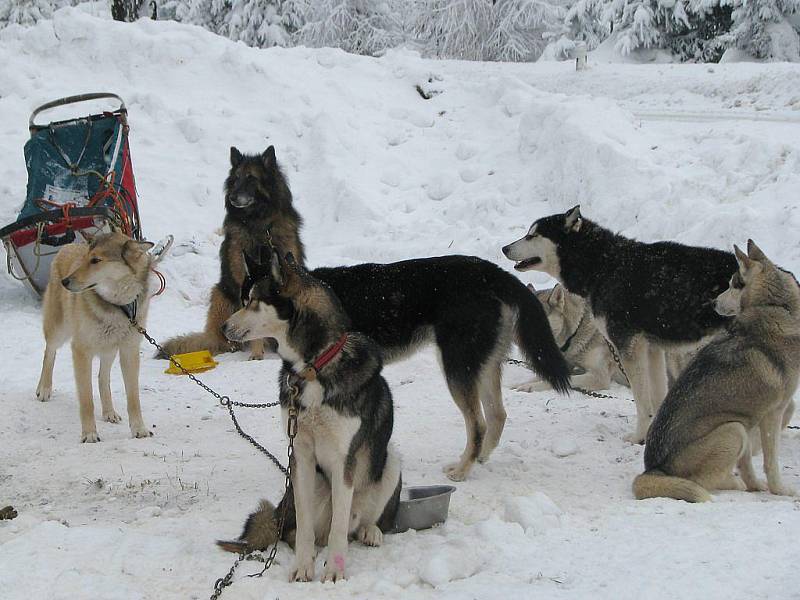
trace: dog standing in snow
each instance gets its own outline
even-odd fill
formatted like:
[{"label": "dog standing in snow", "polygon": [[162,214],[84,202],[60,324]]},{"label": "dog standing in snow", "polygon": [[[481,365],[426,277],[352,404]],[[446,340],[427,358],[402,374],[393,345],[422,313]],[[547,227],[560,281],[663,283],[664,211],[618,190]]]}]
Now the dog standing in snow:
[{"label": "dog standing in snow", "polygon": [[567,290],[586,298],[600,332],[617,348],[625,373],[630,381],[637,410],[637,429],[625,438],[632,443],[642,443],[652,419],[666,394],[668,384],[665,354],[667,350],[692,351],[722,329],[729,319],[714,312],[713,301],[725,288],[737,265],[732,253],[709,248],[693,247],[671,242],[644,243],[623,237],[583,217],[578,206],[564,213],[544,217],[534,222],[524,237],[504,247],[502,252],[517,263],[514,268],[519,271],[540,270],[559,280]]},{"label": "dog standing in snow", "polygon": [[144,327],[149,305],[148,281],[152,258],[147,251],[154,245],[150,242],[137,241],[117,232],[99,235],[89,244],[77,243],[64,246],[54,259],[43,301],[43,328],[46,344],[41,374],[36,394],[39,401],[48,401],[51,395],[53,370],[57,349],[70,339],[80,412],[82,442],[100,442],[95,422],[91,375],[91,365],[94,355],[101,358],[98,378],[103,420],[118,424],[122,420],[113,408],[110,384],[110,369],[118,352],[127,398],[127,406],[130,429],[133,437],[142,438],[152,436],[142,420],[139,395],[139,348],[141,336],[131,325],[123,308],[130,310],[135,305],[137,323]]},{"label": "dog standing in snow", "polygon": [[382,373],[381,349],[368,337],[350,331],[350,321],[332,290],[296,264],[289,253],[286,260],[264,247],[260,264],[246,256],[248,278],[242,292],[243,307],[227,320],[222,330],[235,343],[269,336],[276,339],[283,364],[280,374],[280,396],[285,430],[290,399],[290,384],[301,387],[290,491],[283,498],[277,510],[266,502],[248,519],[239,541],[218,543],[224,549],[236,552],[266,548],[278,539],[278,516],[287,511],[281,538],[294,545],[297,559],[290,578],[295,581],[311,581],[314,576],[314,548],[327,542],[328,554],[322,581],[336,581],[345,577],[349,535],[370,546],[381,545],[383,533],[393,528],[401,489],[400,461],[390,442],[393,426],[392,395]]}]

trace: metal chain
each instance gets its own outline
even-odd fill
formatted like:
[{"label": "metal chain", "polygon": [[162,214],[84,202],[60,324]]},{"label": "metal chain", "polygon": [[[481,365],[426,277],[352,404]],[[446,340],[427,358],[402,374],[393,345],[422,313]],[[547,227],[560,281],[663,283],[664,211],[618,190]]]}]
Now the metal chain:
[{"label": "metal chain", "polygon": [[[233,401],[226,395],[221,395],[198,379],[170,355],[163,351],[163,347],[131,316],[129,320],[133,328],[161,353],[168,356],[170,362],[192,381],[217,399],[221,405],[227,408],[237,432],[271,460],[285,474],[284,487],[284,498],[287,494],[291,485],[292,462],[294,454],[294,442],[298,429],[298,402],[301,391],[296,381],[292,381],[291,372],[287,374],[287,387],[289,391],[289,399],[287,427],[288,445],[287,451],[288,467],[284,467],[277,458],[241,428],[235,415],[233,407],[256,408],[267,408],[280,405],[280,401],[269,403],[245,403]],[[266,559],[256,558],[256,550],[241,553],[225,576],[216,580],[210,600],[218,600],[225,588],[231,585],[234,574],[242,560],[263,560],[264,566],[261,572],[250,576],[261,576],[273,565],[285,525],[288,503],[284,501],[278,527],[278,535]]]},{"label": "metal chain", "polygon": [[622,374],[630,384],[630,380],[627,375],[623,366],[620,358],[615,346],[603,335],[603,338],[607,345],[612,355],[614,361]]},{"label": "metal chain", "polygon": [[[591,397],[602,399],[618,399],[616,396],[604,394],[598,392],[575,386],[570,386],[570,389]],[[510,358],[506,358],[506,362],[518,366],[522,366],[526,368],[530,368],[528,364],[524,361]]]},{"label": "metal chain", "polygon": [[[287,512],[288,502],[282,502],[282,508],[278,528],[278,535],[266,558],[256,557],[256,550],[241,553],[225,576],[217,580],[214,585],[214,590],[209,600],[218,600],[226,587],[230,586],[236,570],[242,560],[263,560],[264,566],[260,572],[248,576],[251,577],[261,577],[273,564],[277,555],[278,545],[283,536]],[[298,411],[297,406],[300,393],[300,389],[291,379],[291,374],[287,374],[287,384],[289,391],[289,399],[287,427],[287,435],[289,440],[287,450],[288,468],[284,470],[285,474],[284,489],[284,497],[285,499],[291,486],[291,476],[294,451],[294,442],[298,429]]]}]

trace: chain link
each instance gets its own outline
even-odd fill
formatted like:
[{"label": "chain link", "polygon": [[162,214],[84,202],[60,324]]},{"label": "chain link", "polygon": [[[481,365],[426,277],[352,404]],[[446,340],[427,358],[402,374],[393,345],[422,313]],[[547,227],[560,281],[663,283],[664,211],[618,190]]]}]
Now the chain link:
[{"label": "chain link", "polygon": [[[236,570],[242,560],[258,560],[264,562],[264,567],[260,572],[249,575],[249,577],[261,577],[273,564],[277,554],[279,542],[282,538],[286,521],[288,502],[283,501],[278,527],[278,534],[274,543],[265,559],[255,553],[259,552],[254,550],[241,553],[225,576],[217,580],[214,585],[214,590],[209,600],[218,600],[226,587],[230,586]],[[297,406],[300,394],[300,387],[291,380],[291,374],[287,374],[287,386],[289,390],[289,400],[287,426],[288,445],[287,450],[288,468],[283,470],[285,474],[283,499],[285,500],[291,487],[291,478],[294,450],[294,442],[298,429],[298,411]]]},{"label": "chain link", "polygon": [[[616,396],[604,394],[598,392],[575,386],[570,386],[570,389],[581,393],[587,396],[602,399],[619,399]],[[518,359],[506,358],[506,362],[509,364],[530,368],[526,362]]]},{"label": "chain link", "polygon": [[[163,347],[141,327],[133,316],[128,316],[131,326],[162,354],[167,356],[170,362],[192,381],[218,400],[221,406],[226,407],[238,433],[272,461],[284,474],[284,499],[291,486],[292,461],[294,454],[294,442],[298,429],[298,403],[301,391],[297,381],[293,380],[291,373],[287,374],[287,385],[289,392],[289,399],[287,427],[288,445],[287,453],[288,467],[284,467],[274,455],[241,428],[235,415],[234,407],[253,408],[268,408],[280,405],[280,401],[269,403],[245,403],[231,400],[229,396],[220,394],[197,378],[170,355],[163,351]],[[276,540],[265,560],[255,550],[241,553],[225,576],[216,580],[210,600],[218,600],[226,587],[231,585],[235,573],[242,560],[256,560],[264,562],[264,567],[261,572],[250,576],[260,576],[272,566],[276,557],[279,543],[283,536],[288,503],[283,501]]]}]

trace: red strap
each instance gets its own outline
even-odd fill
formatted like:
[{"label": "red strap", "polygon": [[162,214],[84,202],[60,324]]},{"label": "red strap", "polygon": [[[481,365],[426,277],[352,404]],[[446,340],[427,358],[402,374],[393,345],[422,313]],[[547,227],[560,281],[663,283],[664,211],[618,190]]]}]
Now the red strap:
[{"label": "red strap", "polygon": [[329,348],[319,357],[313,362],[313,368],[318,371],[331,361],[341,350],[346,343],[349,335],[345,332],[334,345]]}]

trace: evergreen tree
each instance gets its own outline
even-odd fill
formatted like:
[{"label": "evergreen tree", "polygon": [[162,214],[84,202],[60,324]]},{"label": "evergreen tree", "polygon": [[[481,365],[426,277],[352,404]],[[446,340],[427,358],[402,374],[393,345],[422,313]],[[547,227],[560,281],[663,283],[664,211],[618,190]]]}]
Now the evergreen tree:
[{"label": "evergreen tree", "polygon": [[567,10],[564,21],[568,30],[567,35],[572,40],[585,42],[588,49],[592,50],[608,37],[610,30],[609,23],[603,19],[604,4],[602,0],[577,0]]},{"label": "evergreen tree", "polygon": [[[786,58],[780,48],[776,47],[781,43],[780,38],[781,34],[785,37],[793,36],[794,40],[783,40],[797,44],[797,32],[790,27],[786,20],[790,16],[800,11],[800,0],[739,0],[733,12],[734,29],[731,36],[736,46],[754,57],[763,59],[776,58]],[[784,24],[783,31],[779,31],[777,24]]]},{"label": "evergreen tree", "polygon": [[374,55],[388,48],[394,47],[403,42],[398,19],[388,3],[374,0],[316,0],[310,3],[304,14],[304,24],[295,34],[295,39],[298,44],[314,47],[337,47],[356,54]]},{"label": "evergreen tree", "polygon": [[59,7],[55,3],[49,0],[0,0],[0,28],[4,27],[10,24],[17,24],[29,26],[34,24],[40,20],[50,18],[54,9]]}]

